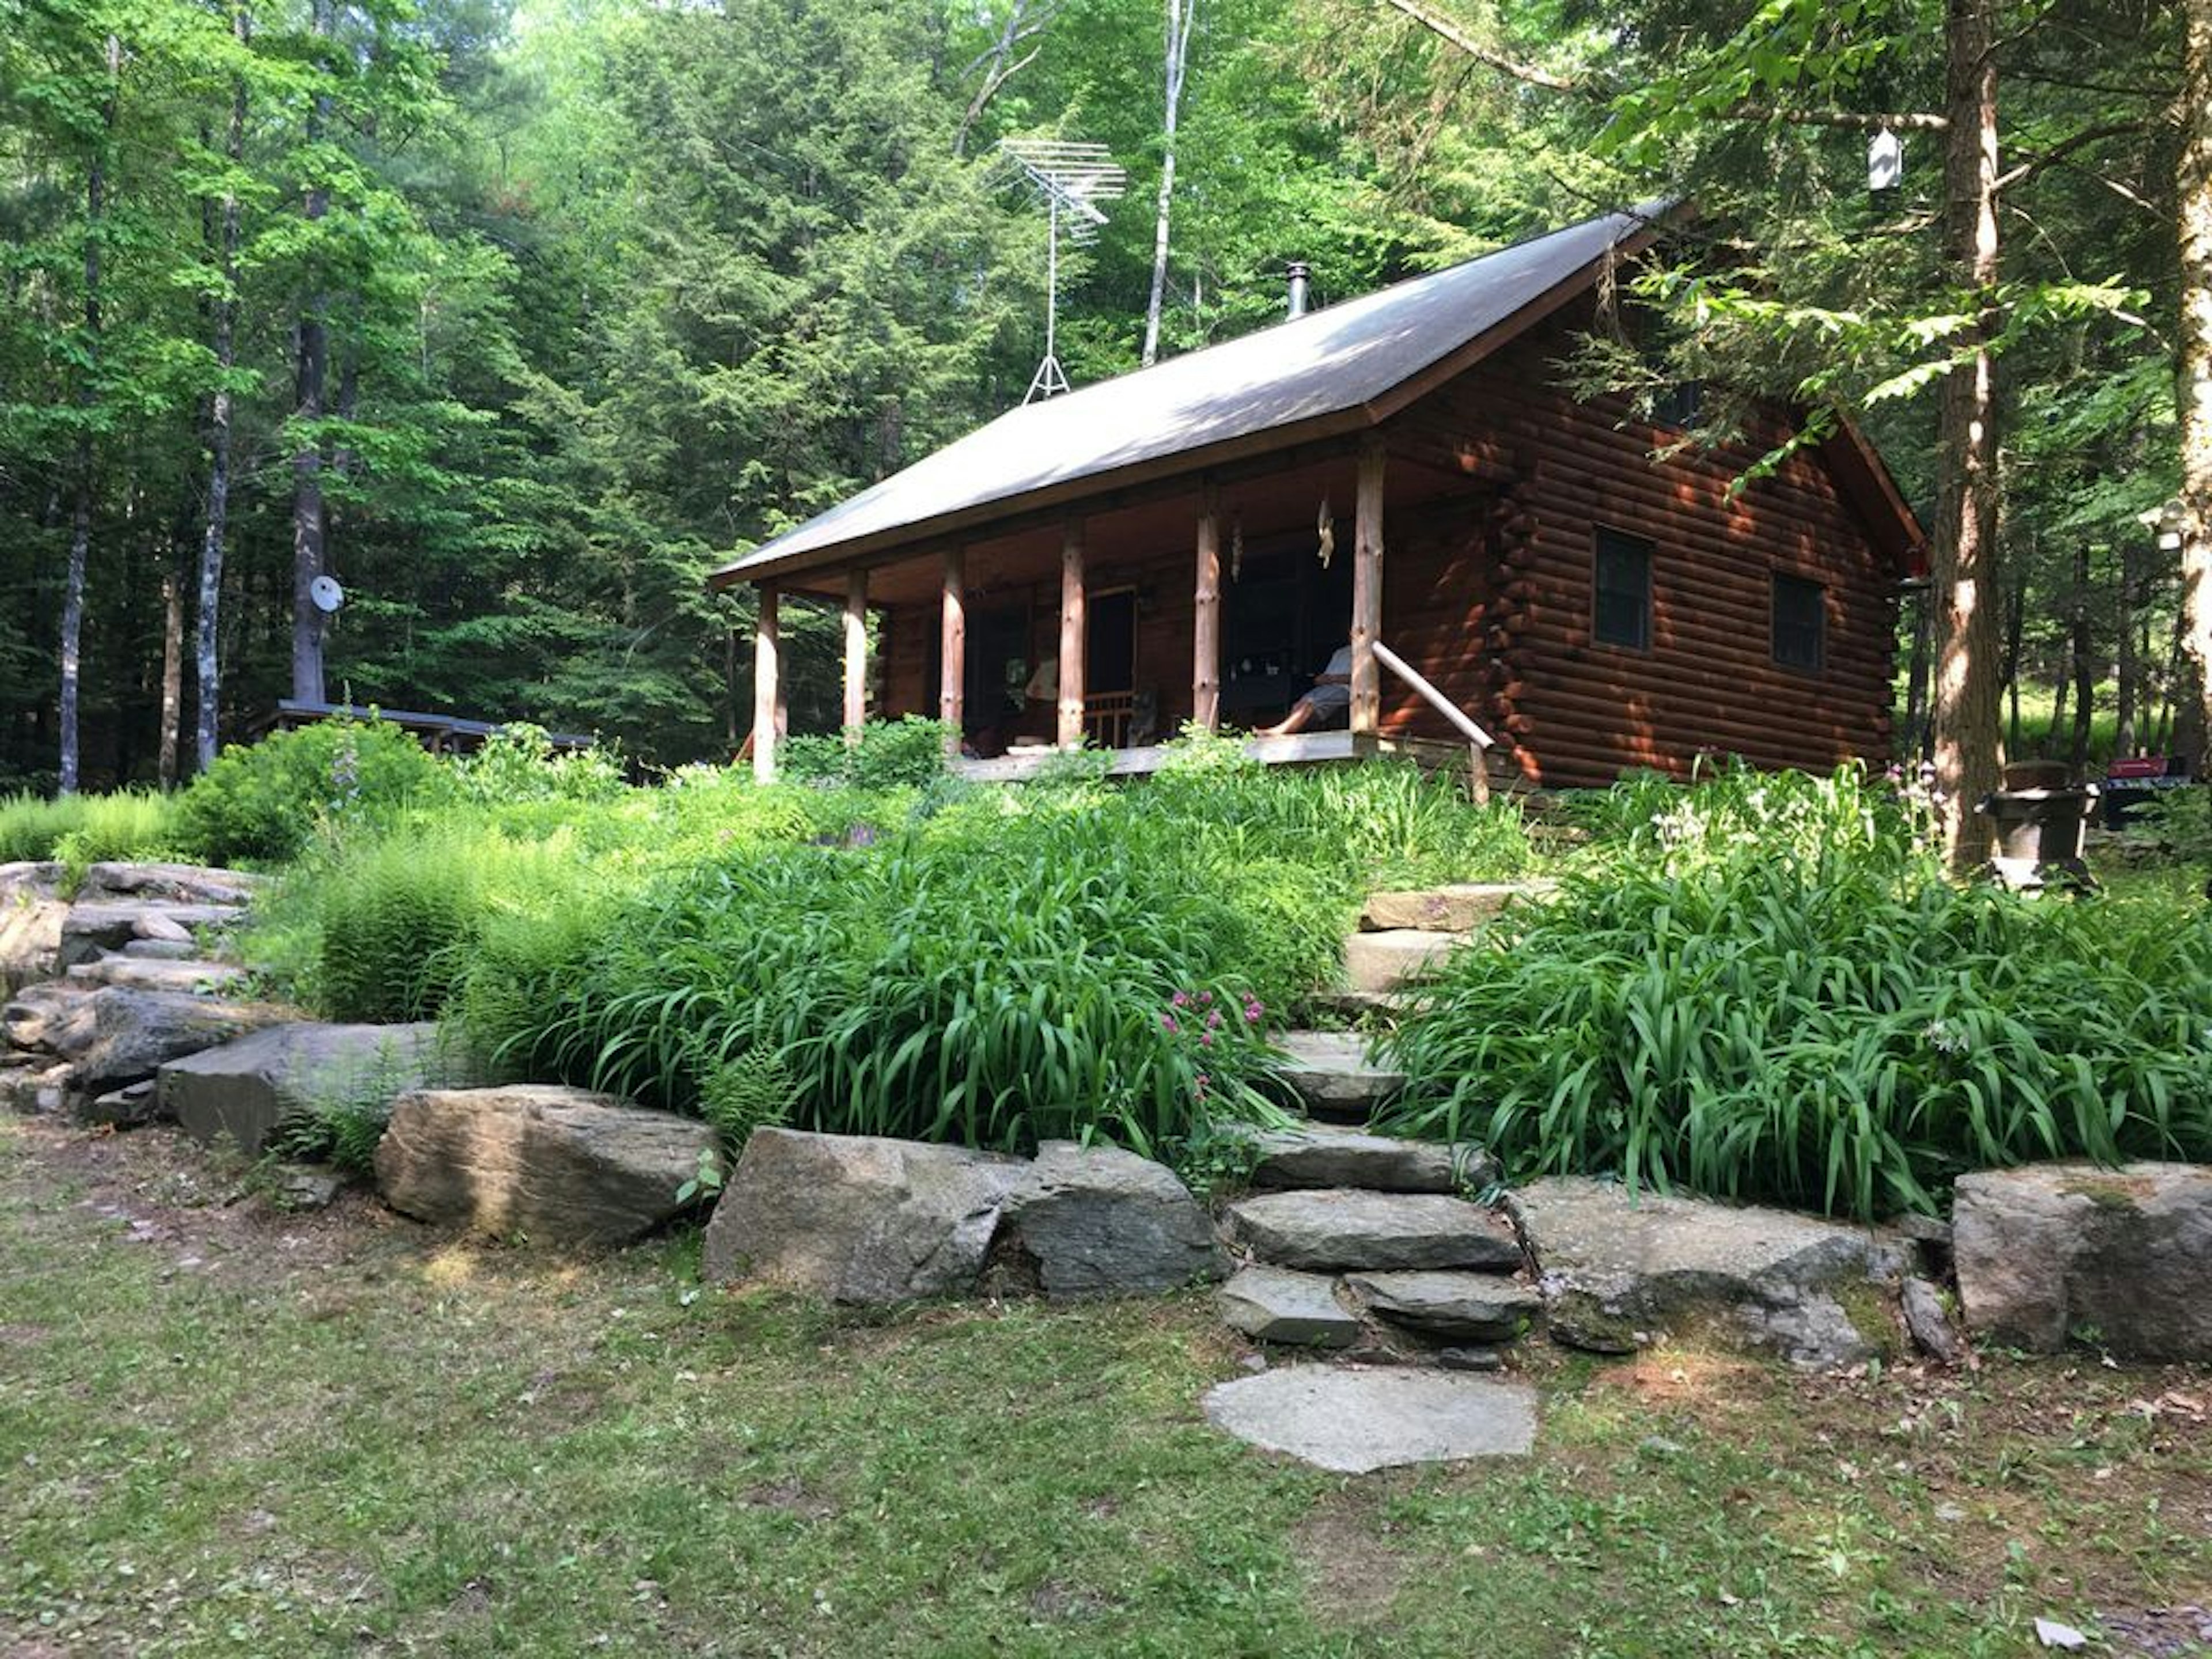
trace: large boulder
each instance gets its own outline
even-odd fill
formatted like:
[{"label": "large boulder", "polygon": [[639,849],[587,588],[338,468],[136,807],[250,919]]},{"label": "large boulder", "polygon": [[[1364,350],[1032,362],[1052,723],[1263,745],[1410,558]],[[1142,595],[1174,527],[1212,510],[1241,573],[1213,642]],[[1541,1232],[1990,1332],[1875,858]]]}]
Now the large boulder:
[{"label": "large boulder", "polygon": [[59,895],[64,871],[58,863],[40,862],[0,864],[0,993],[11,994],[19,988],[55,976],[60,970],[58,955],[62,927],[70,906]]},{"label": "large boulder", "polygon": [[754,1131],[715,1209],[704,1241],[703,1272],[711,1282],[751,1278],[799,1289],[836,1302],[867,1304],[970,1292],[979,1284],[1007,1200],[1030,1181],[1028,1165],[1019,1159],[951,1147],[873,1137],[833,1136],[765,1127]]},{"label": "large boulder", "polygon": [[238,907],[158,900],[88,900],[81,899],[70,908],[63,921],[56,958],[63,969],[95,962],[109,951],[120,951],[133,939],[189,938],[194,929],[228,927],[241,919],[245,912]]},{"label": "large boulder", "polygon": [[1581,1177],[1541,1179],[1514,1193],[1509,1201],[1540,1276],[1549,1331],[1564,1344],[1603,1352],[1627,1352],[1662,1331],[1694,1326],[1714,1327],[1813,1369],[1853,1364],[1876,1356],[1890,1333],[1868,1316],[1879,1295],[1873,1286],[1898,1278],[1902,1252],[1863,1230],[1790,1212],[1672,1197]]},{"label": "large boulder", "polygon": [[106,988],[87,994],[41,1028],[40,1046],[74,1063],[73,1089],[88,1099],[154,1076],[161,1065],[226,1042],[287,1018],[283,1010],[265,1005],[231,1003],[180,993]]},{"label": "large boulder", "polygon": [[417,1091],[398,1097],[374,1159],[378,1186],[392,1207],[419,1218],[556,1248],[590,1248],[624,1243],[666,1221],[680,1206],[678,1193],[718,1151],[716,1133],[702,1122],[623,1103],[611,1097],[556,1085],[524,1085],[481,1089]]},{"label": "large boulder", "polygon": [[203,905],[241,906],[249,902],[264,878],[250,872],[216,867],[161,862],[101,862],[89,866],[77,896],[82,900],[157,900]]},{"label": "large boulder", "polygon": [[2049,1352],[2079,1334],[2119,1357],[2161,1361],[2212,1360],[2212,1166],[2144,1163],[2110,1170],[2075,1163],[1970,1174],[1955,1183],[1954,1259],[1966,1322],[1972,1331],[2008,1346]]},{"label": "large boulder", "polygon": [[1206,1213],[1171,1170],[1122,1150],[1046,1142],[1033,1162],[954,1147],[872,1137],[835,1136],[767,1127],[754,1132],[714,1214],[705,1238],[704,1273],[710,1280],[760,1279],[842,1303],[868,1304],[975,1293],[986,1285],[1033,1288],[1054,1299],[1156,1292],[1223,1276],[1226,1263]]},{"label": "large boulder", "polygon": [[205,1144],[225,1139],[249,1155],[258,1155],[285,1121],[320,1107],[363,1107],[383,1112],[398,1096],[455,1079],[455,1069],[441,1051],[434,1023],[396,1026],[301,1023],[274,1026],[162,1066],[159,1071],[160,1115],[174,1119],[187,1133]]},{"label": "large boulder", "polygon": [[1034,1270],[1039,1287],[1051,1299],[1153,1293],[1224,1276],[1226,1261],[1207,1216],[1180,1179],[1164,1166],[1121,1149],[1045,1142],[1006,1205],[999,1248],[1015,1253]]},{"label": "large boulder", "polygon": [[[78,1029],[73,1017],[91,994],[89,988],[58,981],[46,981],[21,987],[0,1010],[0,1033],[9,1048],[58,1055],[62,1052],[55,1045],[65,1032]],[[83,1041],[88,1044],[91,1033],[88,1021],[82,1025]]]}]

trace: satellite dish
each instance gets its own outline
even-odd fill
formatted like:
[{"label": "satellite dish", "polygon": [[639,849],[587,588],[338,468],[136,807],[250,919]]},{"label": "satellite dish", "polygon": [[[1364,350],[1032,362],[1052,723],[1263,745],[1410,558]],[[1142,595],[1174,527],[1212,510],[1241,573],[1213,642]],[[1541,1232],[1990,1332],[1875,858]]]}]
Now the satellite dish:
[{"label": "satellite dish", "polygon": [[345,601],[344,589],[337,580],[328,575],[319,575],[311,581],[308,591],[311,601],[318,611],[326,615],[337,613]]}]

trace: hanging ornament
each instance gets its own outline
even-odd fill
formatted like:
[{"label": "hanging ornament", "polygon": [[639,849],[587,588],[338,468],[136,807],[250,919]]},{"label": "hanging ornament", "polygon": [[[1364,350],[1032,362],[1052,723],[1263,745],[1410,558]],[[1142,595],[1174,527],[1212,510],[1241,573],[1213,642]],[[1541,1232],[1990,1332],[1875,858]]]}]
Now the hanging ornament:
[{"label": "hanging ornament", "polygon": [[1243,553],[1243,536],[1240,512],[1231,514],[1230,572],[1232,583],[1240,580]]},{"label": "hanging ornament", "polygon": [[1320,504],[1316,522],[1317,553],[1320,564],[1325,569],[1329,567],[1334,547],[1334,523],[1329,498],[1325,494]]},{"label": "hanging ornament", "polygon": [[1902,143],[1896,134],[1884,125],[1869,142],[1868,155],[1868,180],[1869,191],[1879,193],[1896,189],[1901,181],[1902,164]]}]

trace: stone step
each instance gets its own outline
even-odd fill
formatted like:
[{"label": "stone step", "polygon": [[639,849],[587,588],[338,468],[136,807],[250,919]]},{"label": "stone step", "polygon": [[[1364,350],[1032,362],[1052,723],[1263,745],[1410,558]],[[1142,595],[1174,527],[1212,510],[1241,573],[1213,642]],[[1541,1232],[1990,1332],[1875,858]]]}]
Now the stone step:
[{"label": "stone step", "polygon": [[228,927],[244,917],[244,909],[235,906],[152,900],[88,902],[81,901],[71,906],[62,927],[58,956],[64,968],[91,961],[105,951],[119,950],[132,939],[191,939],[193,928]]},{"label": "stone step", "polygon": [[1363,1124],[1404,1085],[1403,1074],[1374,1065],[1368,1057],[1366,1040],[1358,1033],[1294,1030],[1281,1035],[1277,1043],[1289,1058],[1276,1075],[1304,1109],[1316,1117]]},{"label": "stone step", "polygon": [[136,990],[197,993],[233,988],[247,976],[240,967],[199,960],[162,960],[129,956],[110,955],[71,966],[67,971],[67,981],[88,988],[119,987]]},{"label": "stone step", "polygon": [[1386,1027],[1395,1024],[1397,1017],[1410,1008],[1414,1000],[1410,994],[1395,991],[1372,992],[1331,988],[1310,992],[1300,1000],[1300,1006],[1310,1015],[1349,1022],[1364,1022],[1371,1026]]},{"label": "stone step", "polygon": [[1364,932],[1408,930],[1468,933],[1499,914],[1513,900],[1543,896],[1556,890],[1556,884],[1547,879],[1520,882],[1448,884],[1431,889],[1383,891],[1370,894],[1363,908],[1358,925]]},{"label": "stone step", "polygon": [[1254,1186],[1266,1189],[1363,1188],[1383,1192],[1449,1194],[1486,1187],[1497,1178],[1498,1166],[1482,1148],[1469,1142],[1454,1146],[1369,1134],[1335,1125],[1315,1123],[1291,1129],[1263,1133],[1257,1139],[1260,1155],[1251,1175]]},{"label": "stone step", "polygon": [[1518,1271],[1524,1263],[1517,1237],[1506,1219],[1470,1202],[1445,1194],[1382,1193],[1352,1188],[1286,1191],[1247,1198],[1229,1206],[1226,1216],[1231,1237],[1264,1263],[1316,1272],[1346,1272],[1462,1268],[1508,1274]]},{"label": "stone step", "polygon": [[1251,1266],[1240,1270],[1218,1291],[1218,1304],[1224,1321],[1245,1335],[1260,1341],[1320,1347],[1342,1348],[1352,1346],[1364,1334],[1361,1319],[1336,1297],[1334,1280],[1326,1276],[1265,1266]]},{"label": "stone step", "polygon": [[250,872],[216,867],[167,863],[104,862],[89,866],[78,893],[80,901],[153,900],[240,907],[249,902],[264,879]]},{"label": "stone step", "polygon": [[1351,933],[1345,941],[1346,983],[1353,990],[1370,993],[1395,992],[1431,975],[1451,951],[1467,943],[1468,936],[1462,933],[1424,929],[1403,928]]},{"label": "stone step", "polygon": [[1542,1297],[1533,1287],[1498,1275],[1454,1271],[1413,1271],[1351,1274],[1345,1280],[1345,1289],[1358,1305],[1384,1321],[1442,1340],[1491,1344],[1516,1340],[1542,1313]]}]

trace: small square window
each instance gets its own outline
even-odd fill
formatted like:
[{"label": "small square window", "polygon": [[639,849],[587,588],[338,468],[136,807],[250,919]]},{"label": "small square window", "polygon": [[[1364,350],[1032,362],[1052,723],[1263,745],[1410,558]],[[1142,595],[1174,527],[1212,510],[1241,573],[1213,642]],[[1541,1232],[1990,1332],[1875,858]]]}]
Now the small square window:
[{"label": "small square window", "polygon": [[1820,583],[1776,572],[1771,578],[1771,658],[1776,665],[1805,672],[1820,673],[1825,664],[1826,589]]},{"label": "small square window", "polygon": [[1650,649],[1651,635],[1651,543],[1611,529],[1600,528],[1595,540],[1592,635],[1595,642],[1642,651]]}]

